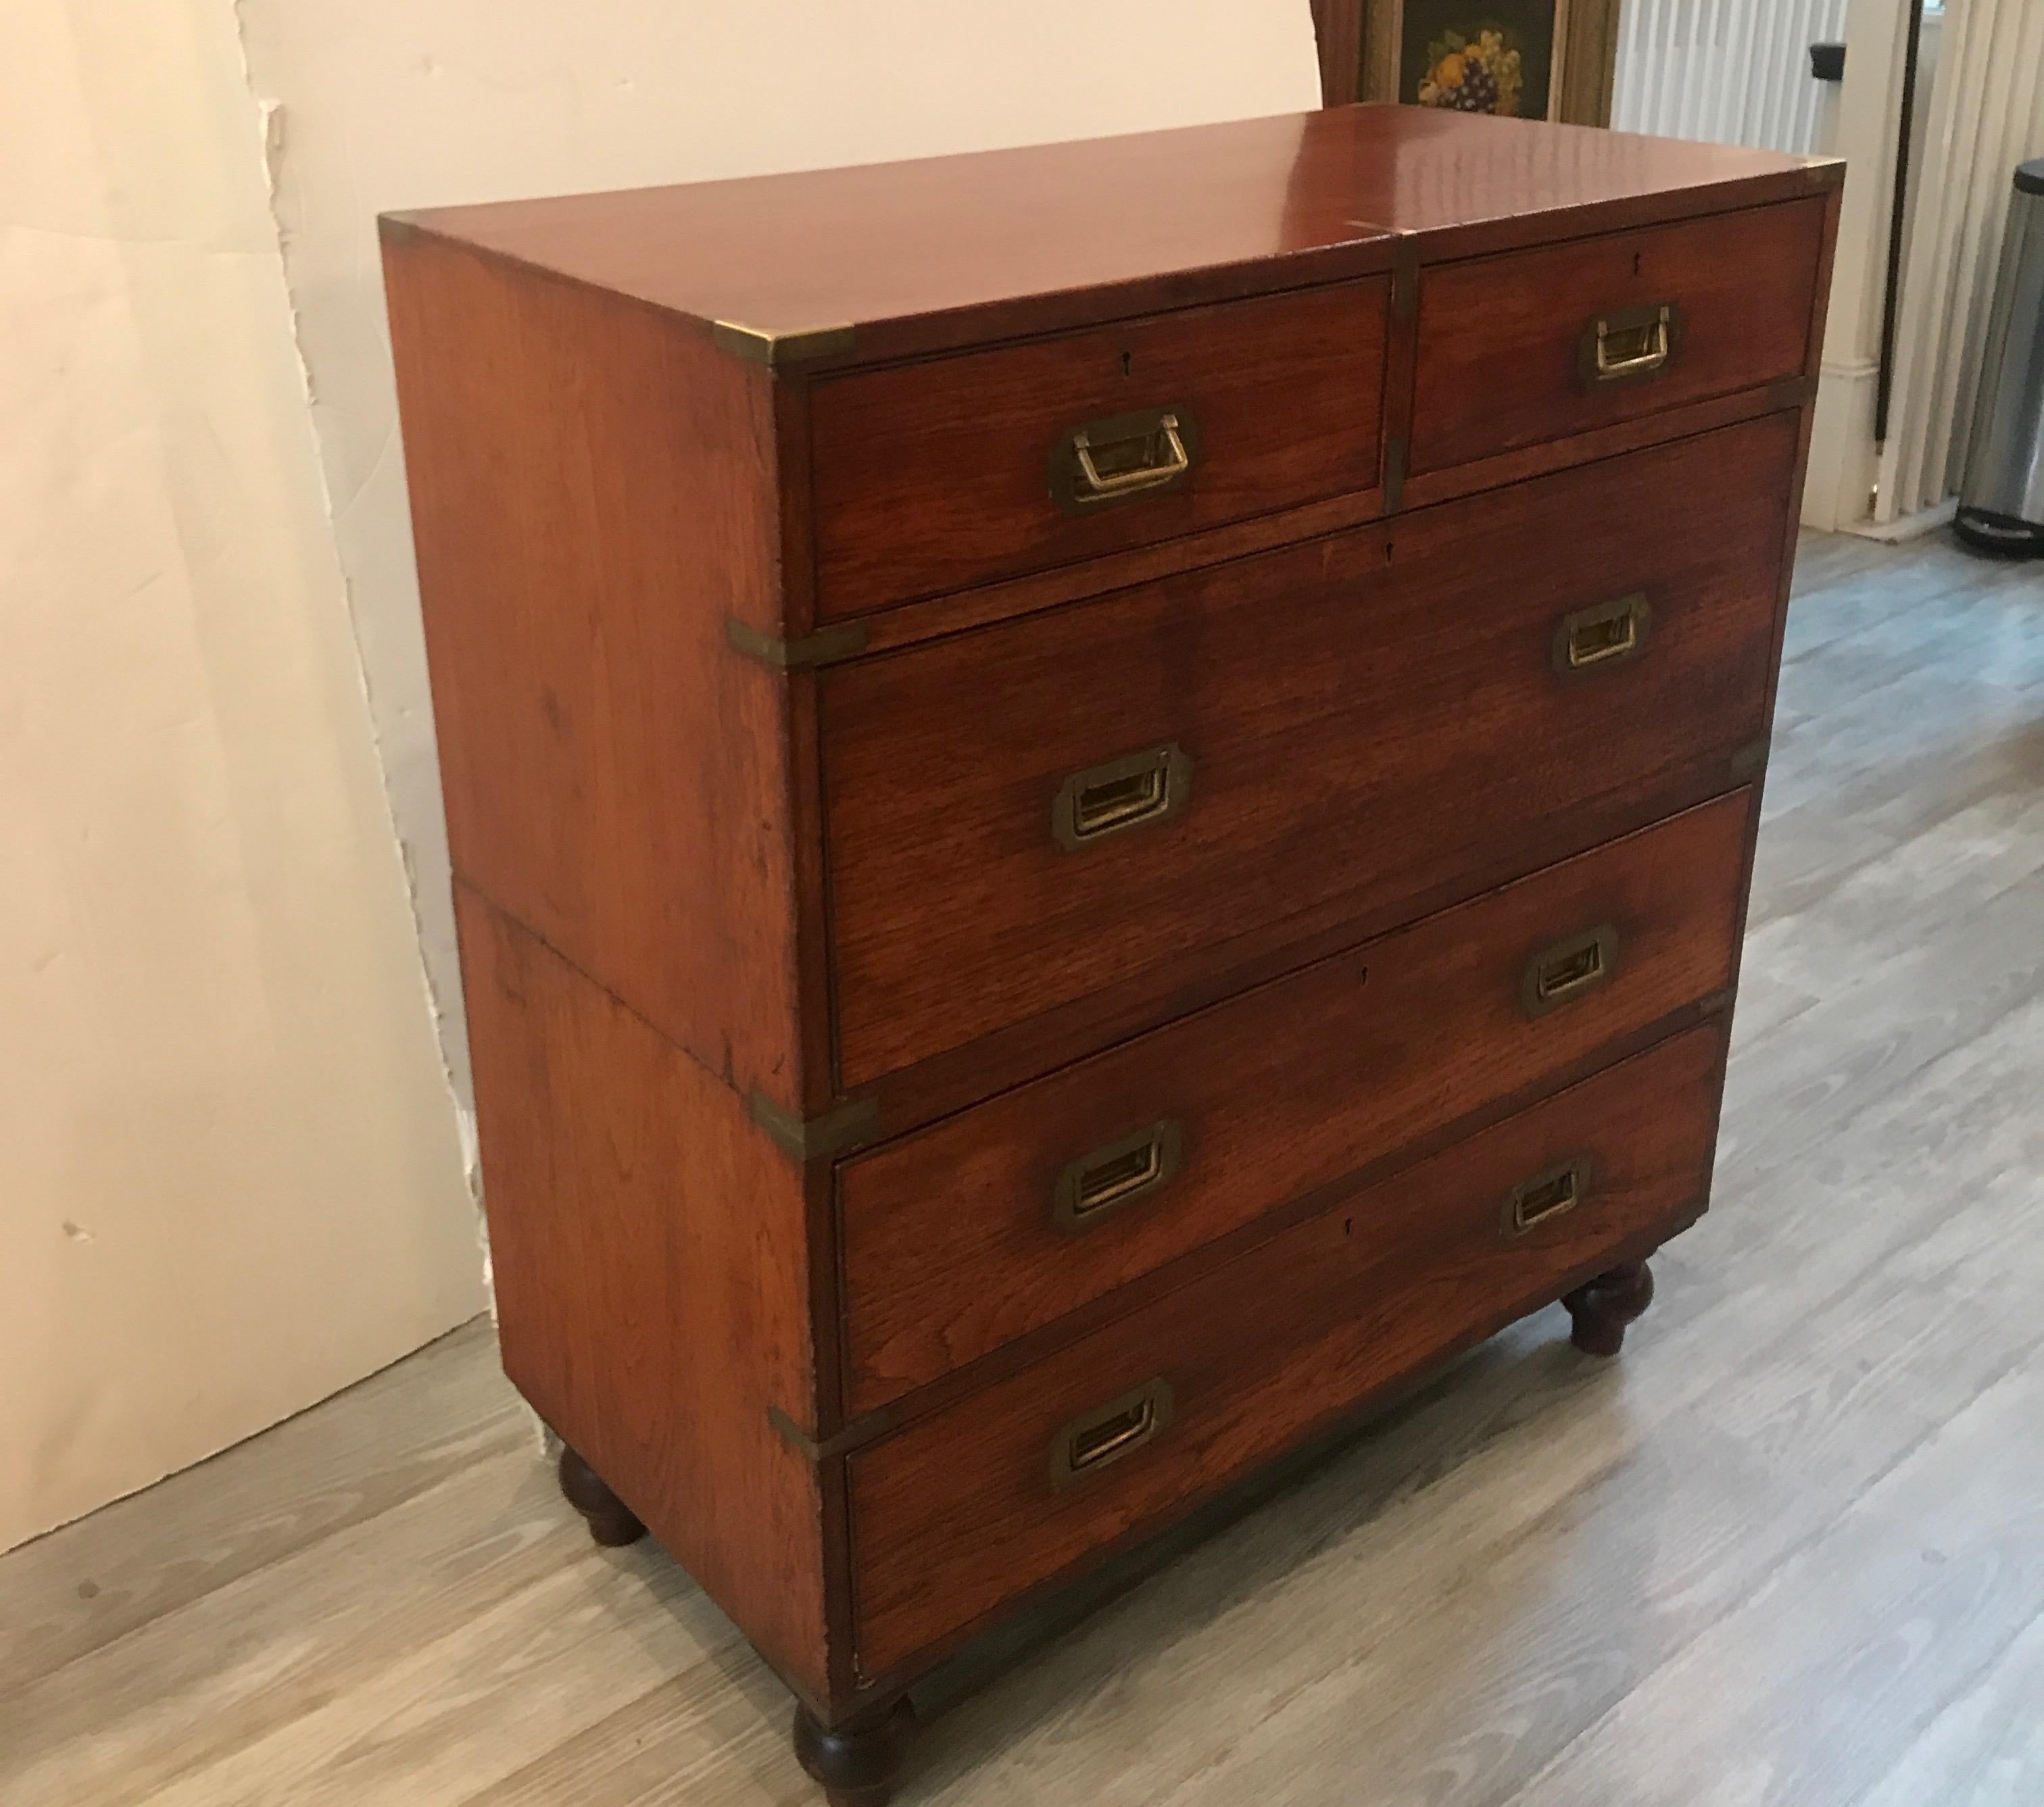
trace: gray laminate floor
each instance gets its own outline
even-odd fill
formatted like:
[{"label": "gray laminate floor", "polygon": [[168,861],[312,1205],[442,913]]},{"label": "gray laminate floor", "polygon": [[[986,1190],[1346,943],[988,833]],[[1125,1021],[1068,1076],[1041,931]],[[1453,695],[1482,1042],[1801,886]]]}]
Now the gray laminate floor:
[{"label": "gray laminate floor", "polygon": [[[1159,1567],[1130,1567],[1093,1615],[1042,1630],[1018,1662],[963,1667],[941,1686],[905,1803],[1435,1803],[1444,1807],[2039,1807],[2044,1774],[2044,573],[1973,562],[1942,539],[1896,551],[1839,539],[1804,546],[1712,1215],[1659,1260],[1660,1299],[1616,1365],[1575,1356],[1553,1310],[1492,1343],[1408,1406]],[[707,1806],[810,1800],[784,1744],[787,1700],[713,1609],[651,1548],[599,1553],[556,1498],[480,1324],[228,1455],[0,1560],[0,1802],[6,1806]]]}]

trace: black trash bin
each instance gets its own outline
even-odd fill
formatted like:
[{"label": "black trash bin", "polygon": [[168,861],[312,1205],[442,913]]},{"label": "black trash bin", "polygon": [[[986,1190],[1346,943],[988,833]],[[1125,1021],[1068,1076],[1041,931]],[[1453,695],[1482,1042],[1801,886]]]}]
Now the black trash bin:
[{"label": "black trash bin", "polygon": [[1980,388],[1955,526],[1961,538],[1977,547],[2011,554],[2044,552],[2044,158],[2019,165],[1983,358]]}]

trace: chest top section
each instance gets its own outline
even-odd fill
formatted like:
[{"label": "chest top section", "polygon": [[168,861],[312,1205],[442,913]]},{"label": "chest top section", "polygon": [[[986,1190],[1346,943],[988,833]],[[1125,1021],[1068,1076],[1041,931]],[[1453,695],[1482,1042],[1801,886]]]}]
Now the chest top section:
[{"label": "chest top section", "polygon": [[978,343],[1386,272],[1405,260],[1430,263],[1806,194],[1838,182],[1842,166],[1748,150],[1534,122],[1365,106],[1073,143],[636,190],[447,208],[386,217],[386,233],[424,232],[700,322],[737,355],[820,369],[880,363]]}]

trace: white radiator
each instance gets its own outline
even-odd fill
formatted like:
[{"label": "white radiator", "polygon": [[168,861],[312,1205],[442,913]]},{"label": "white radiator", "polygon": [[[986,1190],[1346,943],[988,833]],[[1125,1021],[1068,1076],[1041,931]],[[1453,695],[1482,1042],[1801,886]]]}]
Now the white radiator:
[{"label": "white radiator", "polygon": [[1619,129],[1807,153],[1819,151],[1820,121],[1827,87],[1811,75],[1808,48],[1812,43],[1842,40],[1848,0],[1623,0],[1616,64],[1612,124]]}]

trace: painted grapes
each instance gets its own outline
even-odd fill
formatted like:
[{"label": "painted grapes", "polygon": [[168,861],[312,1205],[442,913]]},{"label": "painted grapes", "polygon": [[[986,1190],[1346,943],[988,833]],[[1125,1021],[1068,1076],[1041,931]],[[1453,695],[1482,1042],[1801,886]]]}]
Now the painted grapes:
[{"label": "painted grapes", "polygon": [[1428,44],[1425,72],[1420,82],[1416,97],[1420,105],[1470,113],[1514,116],[1519,113],[1523,81],[1522,55],[1514,34],[1486,25],[1471,34],[1450,29]]}]

